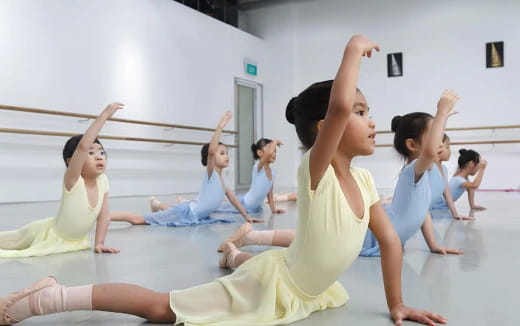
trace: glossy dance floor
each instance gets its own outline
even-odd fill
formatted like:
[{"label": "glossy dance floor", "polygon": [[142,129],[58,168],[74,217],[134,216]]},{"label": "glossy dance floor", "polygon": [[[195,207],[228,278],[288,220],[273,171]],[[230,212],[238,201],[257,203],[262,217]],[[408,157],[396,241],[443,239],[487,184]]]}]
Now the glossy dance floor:
[{"label": "glossy dance floor", "polygon": [[[449,325],[520,325],[520,214],[518,208],[520,193],[502,193],[486,192],[476,194],[478,204],[489,207],[486,211],[475,212],[476,221],[460,222],[441,216],[434,219],[438,240],[449,246],[463,249],[466,253],[461,256],[442,256],[429,253],[420,234],[416,234],[406,245],[403,266],[403,290],[405,302],[416,307],[428,309],[447,316]],[[172,289],[181,289],[212,280],[230,272],[218,268],[218,254],[215,250],[221,241],[243,222],[238,215],[237,223],[178,228],[132,226],[122,223],[113,223],[105,244],[122,249],[118,255],[96,255],[89,251],[85,251],[38,258],[12,259],[0,259],[0,294],[5,295],[47,275],[55,275],[62,284],[69,285],[106,282],[129,282],[166,292]],[[378,258],[359,258],[339,280],[348,290],[352,300],[346,306],[313,314],[307,319],[292,325],[392,325],[387,310]],[[140,325],[145,321],[134,316],[97,312],[74,312],[35,318],[25,321],[21,325]],[[58,202],[44,203],[0,204],[0,231],[17,228],[35,219],[53,216],[58,207]],[[284,228],[294,227],[296,222],[296,207],[293,202],[279,205],[288,210],[285,214],[273,216],[264,212],[265,225],[255,225],[255,229]],[[112,210],[131,210],[142,213],[148,209],[147,197],[111,199]],[[468,213],[466,198],[462,197],[457,206],[462,213]],[[265,249],[261,247],[246,247],[248,251],[259,252]]]}]

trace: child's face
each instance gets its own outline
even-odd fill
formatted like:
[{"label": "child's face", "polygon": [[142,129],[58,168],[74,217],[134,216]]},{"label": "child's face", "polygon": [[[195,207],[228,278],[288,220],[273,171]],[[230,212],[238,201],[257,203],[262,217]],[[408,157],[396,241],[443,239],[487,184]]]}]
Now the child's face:
[{"label": "child's face", "polygon": [[104,173],[105,172],[107,160],[106,159],[106,154],[103,147],[97,143],[93,143],[89,148],[87,159],[84,164],[82,170],[82,175],[89,177],[95,177]]},{"label": "child's face", "polygon": [[355,156],[362,155],[362,156],[371,155],[375,149],[375,124],[369,115],[369,108],[366,99],[362,93],[358,92],[357,91],[352,113],[347,121],[347,126],[340,142],[339,149],[346,152],[351,156]]},{"label": "child's face", "polygon": [[220,144],[219,146],[218,144],[217,151],[215,157],[215,166],[219,168],[224,168],[228,167],[229,163],[229,158],[227,148],[225,145]]},{"label": "child's face", "polygon": [[470,175],[473,176],[479,171],[479,165],[472,161],[471,160],[468,164],[468,166],[470,169]]},{"label": "child's face", "polygon": [[448,140],[441,145],[441,148],[439,153],[439,157],[440,161],[447,161],[450,159],[451,153],[450,144]]},{"label": "child's face", "polygon": [[[269,161],[269,163],[272,163],[276,161],[276,157],[277,153],[276,154],[276,149],[275,149]],[[260,159],[262,159],[265,154],[264,150],[262,149],[261,149],[257,151],[257,154]]]}]

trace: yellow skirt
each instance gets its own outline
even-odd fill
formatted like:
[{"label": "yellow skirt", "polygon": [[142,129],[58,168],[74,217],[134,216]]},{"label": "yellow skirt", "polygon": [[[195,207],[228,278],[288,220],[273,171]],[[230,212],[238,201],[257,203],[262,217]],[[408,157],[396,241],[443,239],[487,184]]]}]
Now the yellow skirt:
[{"label": "yellow skirt", "polygon": [[192,325],[209,325],[213,326],[228,325],[276,325],[289,323],[306,318],[313,312],[341,306],[345,304],[349,298],[345,289],[337,282],[333,283],[323,294],[316,296],[310,296],[301,291],[293,281],[287,269],[285,261],[286,249],[267,251],[245,262],[233,273],[209,283],[183,290],[170,292],[170,307],[177,317],[175,325],[183,323],[187,326]]},{"label": "yellow skirt", "polygon": [[57,234],[53,226],[54,217],[32,222],[19,229],[12,231],[6,231],[0,232],[0,257],[23,257],[42,256],[89,249],[91,247],[90,242],[87,238],[87,234],[82,239],[74,240],[65,239]]}]

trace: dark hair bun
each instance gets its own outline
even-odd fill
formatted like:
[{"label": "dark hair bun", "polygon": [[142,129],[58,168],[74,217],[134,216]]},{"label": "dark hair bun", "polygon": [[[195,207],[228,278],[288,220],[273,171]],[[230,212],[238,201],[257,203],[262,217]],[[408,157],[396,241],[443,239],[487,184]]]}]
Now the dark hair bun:
[{"label": "dark hair bun", "polygon": [[398,115],[394,117],[391,122],[391,131],[395,133],[398,128],[401,121],[402,120],[402,116]]},{"label": "dark hair bun", "polygon": [[460,149],[459,152],[460,155],[464,155],[467,151],[466,149]]},{"label": "dark hair bun", "polygon": [[297,97],[293,97],[289,102],[287,105],[285,115],[286,113],[286,118],[289,123],[294,124],[295,122],[295,102],[297,101]]}]

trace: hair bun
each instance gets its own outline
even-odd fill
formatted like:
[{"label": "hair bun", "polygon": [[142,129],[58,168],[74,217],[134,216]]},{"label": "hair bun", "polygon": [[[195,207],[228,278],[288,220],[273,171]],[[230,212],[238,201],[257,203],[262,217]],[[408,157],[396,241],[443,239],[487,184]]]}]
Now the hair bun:
[{"label": "hair bun", "polygon": [[295,122],[295,103],[297,99],[297,97],[293,97],[289,102],[287,105],[285,114],[286,116],[287,121],[292,124],[296,123]]},{"label": "hair bun", "polygon": [[391,122],[391,131],[395,133],[398,128],[400,123],[402,119],[402,116],[398,115],[396,117],[395,115]]},{"label": "hair bun", "polygon": [[459,152],[460,155],[464,155],[467,151],[466,149],[460,149]]}]

